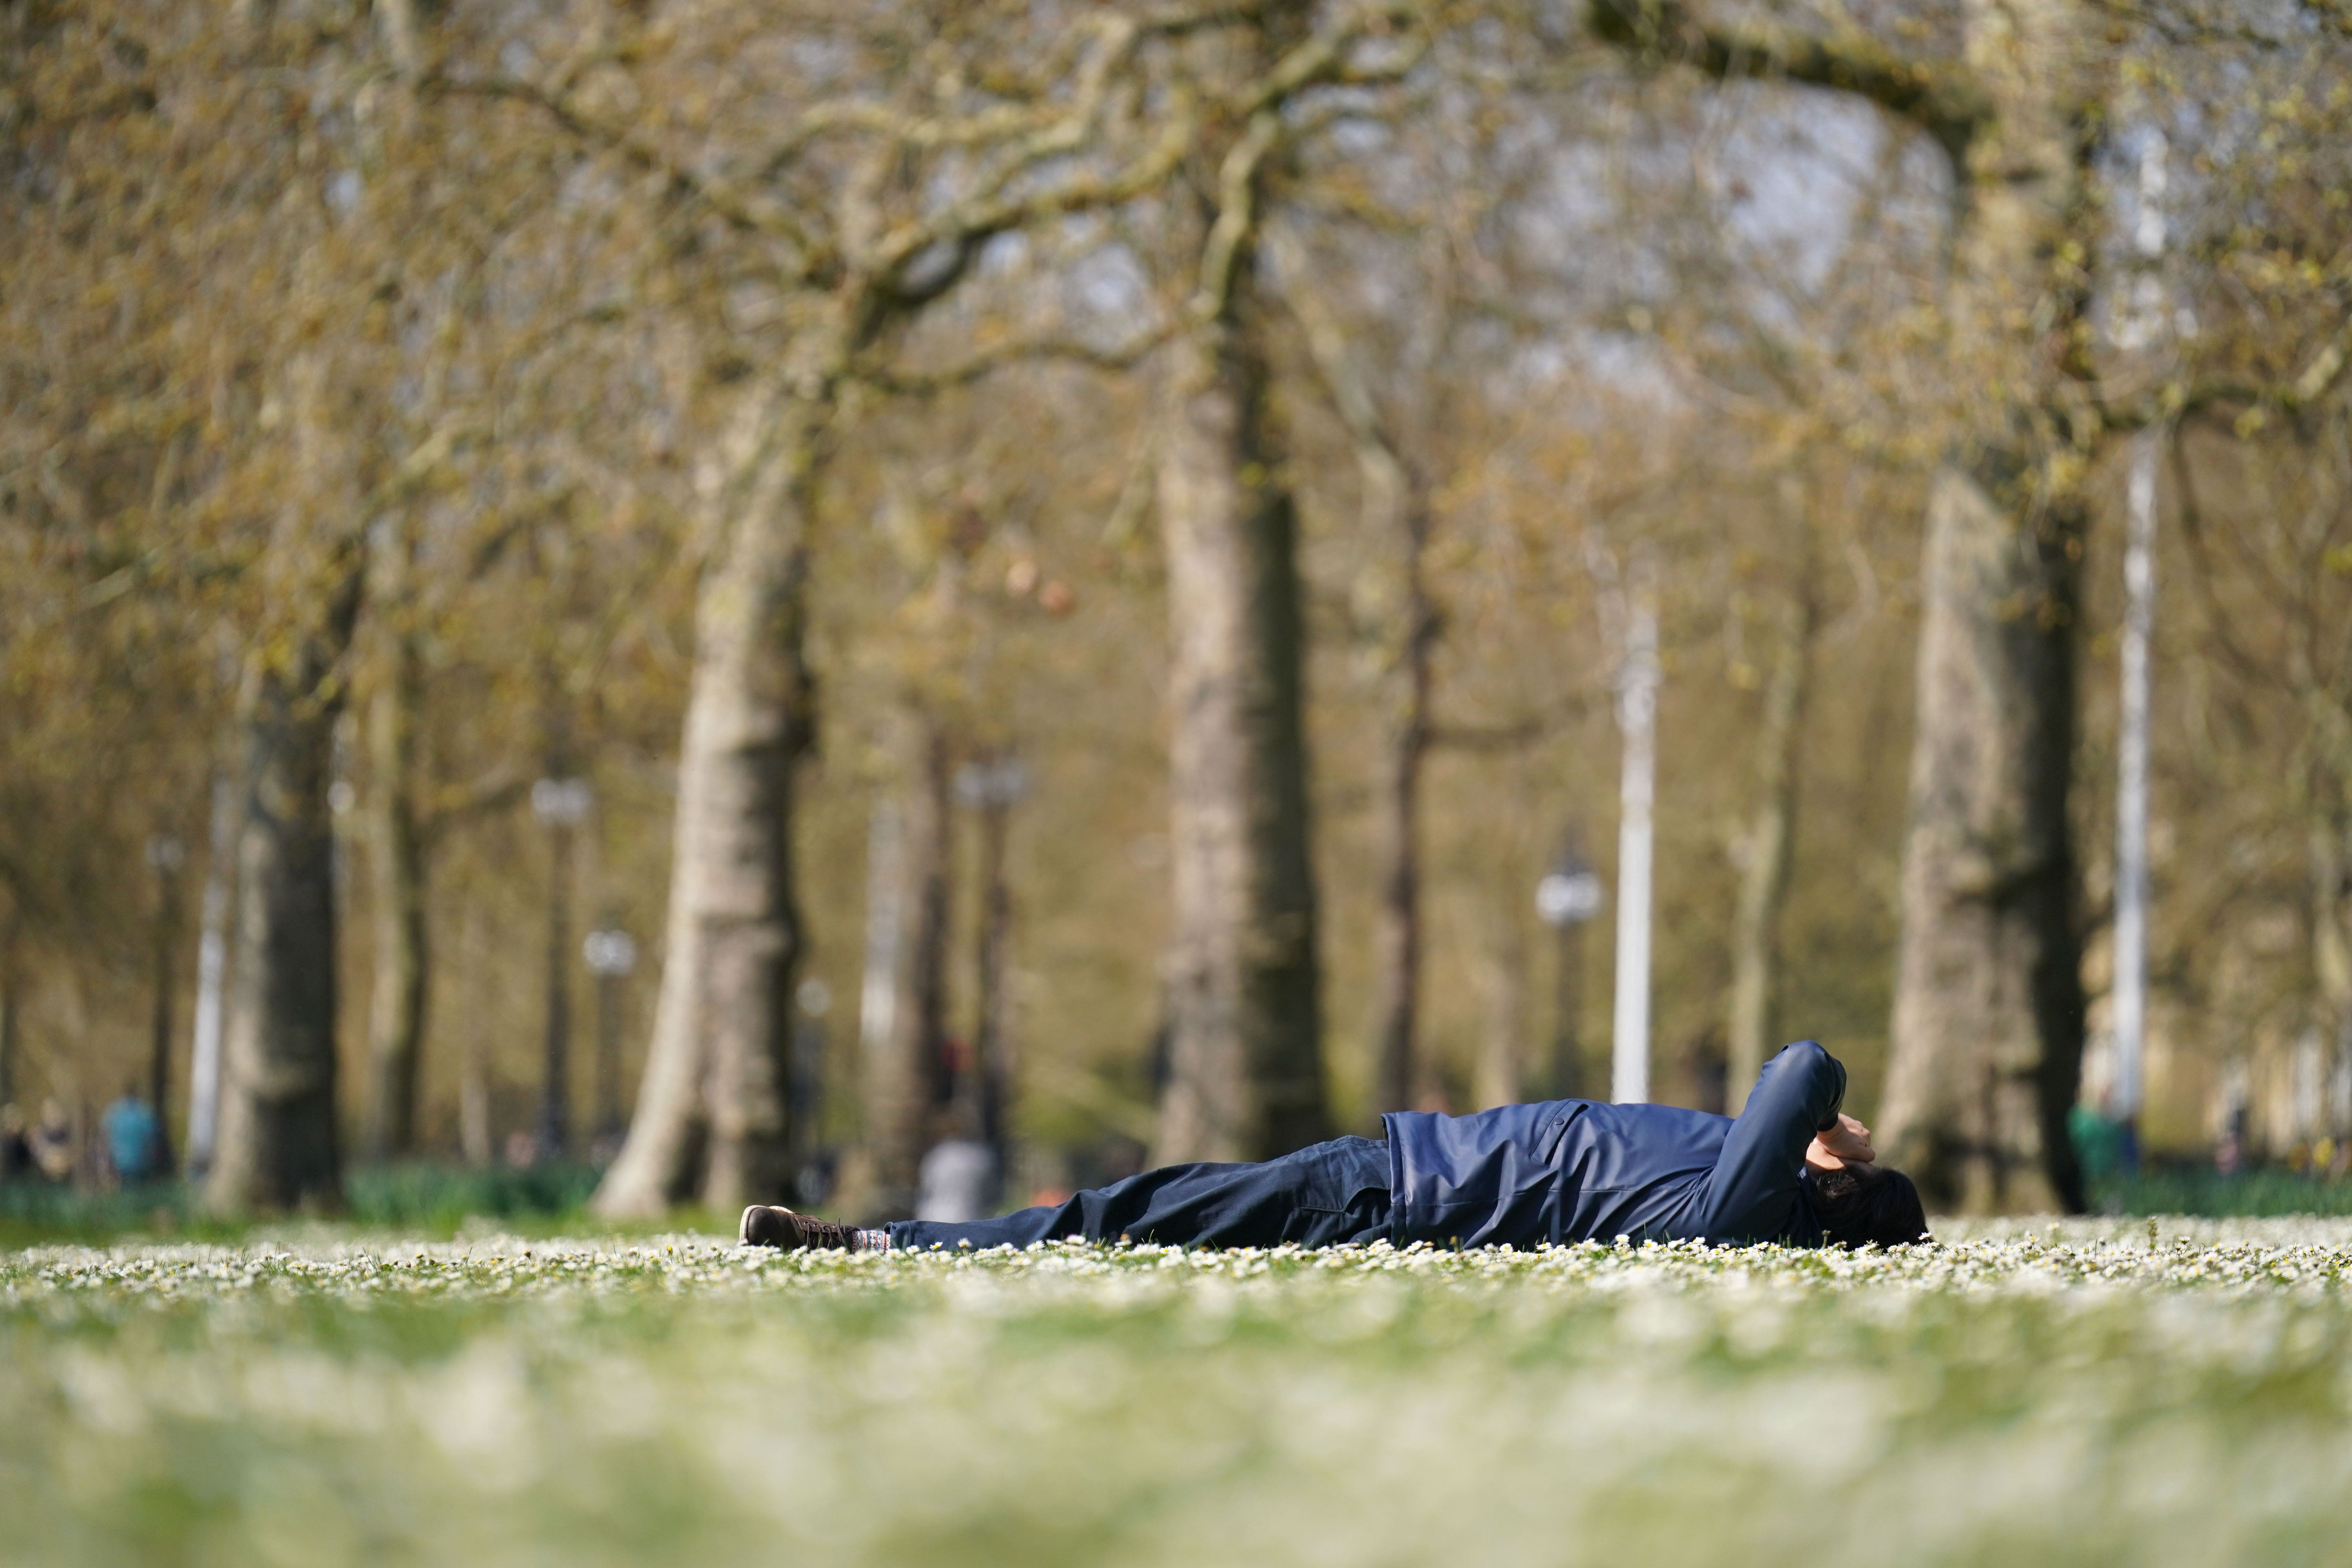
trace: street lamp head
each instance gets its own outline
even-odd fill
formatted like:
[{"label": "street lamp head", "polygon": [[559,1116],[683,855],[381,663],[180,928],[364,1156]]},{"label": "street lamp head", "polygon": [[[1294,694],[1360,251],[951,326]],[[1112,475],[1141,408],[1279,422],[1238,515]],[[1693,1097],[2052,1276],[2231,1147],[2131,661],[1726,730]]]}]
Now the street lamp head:
[{"label": "street lamp head", "polygon": [[530,794],[531,807],[535,816],[550,826],[574,826],[586,818],[593,800],[588,781],[576,777],[562,778],[542,778],[533,783]]},{"label": "street lamp head", "polygon": [[599,975],[625,975],[634,968],[636,957],[636,945],[626,931],[614,928],[603,928],[589,932],[583,942],[583,957],[590,971]]},{"label": "street lamp head", "polygon": [[959,800],[968,805],[982,807],[1010,807],[1026,795],[1031,783],[1026,766],[1017,757],[1009,756],[967,764],[959,769],[954,784]]},{"label": "street lamp head", "polygon": [[1601,880],[1590,868],[1578,865],[1555,868],[1538,882],[1535,900],[1539,917],[1548,924],[1559,929],[1588,921],[1600,911],[1605,897]]}]

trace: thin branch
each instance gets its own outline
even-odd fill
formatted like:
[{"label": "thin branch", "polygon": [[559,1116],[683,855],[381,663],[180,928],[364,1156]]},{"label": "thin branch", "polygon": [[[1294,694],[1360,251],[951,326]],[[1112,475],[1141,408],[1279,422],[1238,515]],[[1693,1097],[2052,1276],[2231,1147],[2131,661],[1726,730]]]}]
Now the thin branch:
[{"label": "thin branch", "polygon": [[446,466],[457,444],[467,437],[488,433],[488,427],[479,423],[454,417],[442,422],[406,456],[395,470],[370,491],[358,510],[362,518],[412,496],[437,476]]},{"label": "thin branch", "polygon": [[1914,59],[1896,53],[1858,29],[1843,27],[1827,34],[1811,33],[1753,18],[1727,26],[1703,22],[1675,0],[1592,0],[1588,24],[1595,36],[1653,61],[1684,64],[1717,79],[1776,78],[1853,93],[1923,128],[1944,148],[1957,172],[1963,173],[1967,148],[1995,113],[1991,99],[1970,73],[1948,62]]},{"label": "thin branch", "polygon": [[1267,108],[1253,114],[1244,135],[1230,148],[1220,168],[1218,212],[1203,247],[1199,279],[1187,309],[1197,321],[1209,321],[1222,315],[1228,303],[1237,263],[1256,224],[1256,186],[1258,171],[1276,142],[1281,130],[1280,116]]},{"label": "thin branch", "polygon": [[[1369,86],[1391,82],[1408,73],[1425,54],[1430,42],[1425,30],[1412,25],[1423,20],[1427,6],[1422,0],[1387,0],[1354,10],[1339,24],[1313,36],[1293,47],[1235,100],[1235,110],[1244,114],[1279,106],[1308,87],[1323,85]],[[1349,65],[1347,53],[1350,45],[1400,25],[1408,28],[1403,50],[1393,59],[1366,68]]]},{"label": "thin branch", "polygon": [[2206,535],[2201,504],[2186,447],[2186,428],[2176,425],[2168,446],[2175,479],[2174,493],[2183,537],[2194,565],[2187,574],[2216,646],[2242,679],[2259,685],[2267,680],[2261,664],[2240,645],[2229,628],[2229,618],[2219,603],[2213,588],[2216,576]]},{"label": "thin branch", "polygon": [[[1024,196],[1010,197],[976,192],[926,218],[912,220],[882,237],[862,268],[877,278],[895,278],[917,257],[940,245],[952,245],[967,256],[992,236],[1083,210],[1120,204],[1148,193],[1171,174],[1192,145],[1194,125],[1190,102],[1180,98],[1157,140],[1132,163],[1113,174],[1083,176]],[[1062,154],[1041,149],[1032,163]]]},{"label": "thin branch", "polygon": [[1424,739],[1430,748],[1477,752],[1494,752],[1517,749],[1542,740],[1591,714],[1596,700],[1589,692],[1567,695],[1546,710],[1507,722],[1490,724],[1431,724]]},{"label": "thin branch", "polygon": [[1352,358],[1345,329],[1327,307],[1309,279],[1307,250],[1288,226],[1278,223],[1268,226],[1267,244],[1281,274],[1282,295],[1301,327],[1320,376],[1344,425],[1360,448],[1375,448],[1402,468],[1393,437],[1385,426],[1370,386]]},{"label": "thin branch", "polygon": [[[1111,69],[1134,48],[1140,31],[1133,19],[1115,15],[1096,15],[1071,34],[1064,47],[1075,53],[1091,39],[1099,46],[1079,68],[1075,105],[1066,108],[1021,103],[997,104],[966,115],[917,116],[881,99],[842,100],[814,106],[770,147],[758,164],[761,178],[772,178],[811,144],[833,133],[856,132],[881,137],[909,152],[987,146],[1018,137],[1064,141],[1093,121],[1106,94]],[[1064,49],[1056,49],[1046,68],[1049,79],[1056,73]]]},{"label": "thin branch", "polygon": [[863,362],[851,367],[852,377],[896,395],[927,396],[971,384],[1011,364],[1052,362],[1077,364],[1110,373],[1129,371],[1168,339],[1171,330],[1162,327],[1109,351],[1075,339],[1015,340],[978,353],[945,368],[912,372],[877,362]]},{"label": "thin branch", "polygon": [[804,227],[774,205],[757,201],[724,176],[693,169],[630,128],[608,124],[580,109],[570,89],[553,90],[525,79],[509,77],[453,77],[436,74],[419,82],[420,93],[467,96],[518,102],[536,108],[580,140],[614,153],[642,170],[659,175],[676,188],[692,195],[735,227],[782,240],[799,252],[801,273],[811,277],[822,271],[830,253]]},{"label": "thin branch", "polygon": [[2227,405],[2271,406],[2293,415],[2321,402],[2343,382],[2347,368],[2352,368],[2352,314],[2348,314],[2336,331],[2292,380],[2280,382],[2216,381],[2192,384],[2185,389],[2154,389],[2127,405],[2102,405],[2102,417],[2110,427],[2119,431],[2137,430],[2162,420],[2210,413]]},{"label": "thin branch", "polygon": [[436,792],[424,813],[419,830],[428,849],[433,847],[449,831],[470,817],[490,815],[512,806],[529,796],[532,780],[503,767],[467,784],[446,785]]},{"label": "thin branch", "polygon": [[1081,68],[1076,107],[1047,111],[1028,104],[1003,104],[963,116],[914,117],[877,100],[843,100],[814,107],[770,147],[757,164],[761,177],[772,177],[811,143],[835,132],[859,132],[884,137],[911,150],[982,146],[1018,136],[1065,136],[1071,125],[1090,123],[1105,96],[1111,69],[1147,38],[1173,37],[1252,19],[1264,12],[1268,0],[1228,0],[1222,4],[1159,6],[1139,16],[1099,15],[1085,20],[1050,57],[1044,74],[1049,83],[1057,75],[1066,53],[1074,54],[1088,40],[1099,40],[1098,51]]}]

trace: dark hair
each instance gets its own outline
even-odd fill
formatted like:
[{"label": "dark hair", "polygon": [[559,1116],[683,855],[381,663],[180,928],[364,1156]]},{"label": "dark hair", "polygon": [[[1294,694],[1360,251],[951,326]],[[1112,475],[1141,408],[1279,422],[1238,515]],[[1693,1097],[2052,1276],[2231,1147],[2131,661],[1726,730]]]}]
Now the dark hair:
[{"label": "dark hair", "polygon": [[1864,1165],[1827,1172],[1810,1170],[1806,1173],[1812,1207],[1825,1231],[1827,1244],[1850,1248],[1871,1245],[1888,1247],[1927,1240],[1923,1207],[1914,1183],[1900,1172]]}]

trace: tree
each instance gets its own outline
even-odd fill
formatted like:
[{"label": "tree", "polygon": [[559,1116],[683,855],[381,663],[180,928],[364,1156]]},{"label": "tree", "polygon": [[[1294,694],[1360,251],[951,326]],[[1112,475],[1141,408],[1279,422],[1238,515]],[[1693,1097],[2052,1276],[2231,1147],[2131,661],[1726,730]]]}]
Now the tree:
[{"label": "tree", "polygon": [[1304,5],[1276,5],[1213,40],[1226,112],[1181,173],[1178,204],[1185,301],[1165,365],[1155,448],[1157,504],[1166,557],[1171,630],[1171,839],[1173,933],[1167,965],[1170,1076],[1153,1152],[1158,1161],[1264,1159],[1325,1137],[1329,1122],[1323,1076],[1317,908],[1307,803],[1304,633],[1296,506],[1272,422],[1268,305],[1258,273],[1261,228],[1271,175],[1293,133],[1286,122],[1292,99],[1318,85],[1395,80],[1419,58],[1420,38],[1360,60],[1348,48],[1357,37],[1410,24],[1418,6],[1368,6],[1328,33],[1313,33]]},{"label": "tree", "polygon": [[337,1100],[337,921],[330,803],[334,726],[341,710],[333,668],[349,645],[359,598],[359,572],[348,568],[315,626],[297,629],[292,657],[283,668],[268,653],[255,658],[241,702],[241,727],[247,738],[244,807],[236,842],[239,896],[226,1036],[221,1121],[204,1201],[218,1212],[341,1205],[341,1170]]},{"label": "tree", "polygon": [[[872,91],[792,110],[788,82],[744,75],[730,62],[745,41],[723,28],[677,42],[647,35],[532,79],[449,74],[448,87],[528,101],[621,165],[654,174],[662,201],[676,201],[769,292],[786,328],[770,360],[746,375],[705,501],[707,556],[695,614],[695,664],[681,742],[669,915],[654,1038],[629,1138],[595,1199],[605,1215],[649,1213],[690,1192],[715,1207],[782,1194],[789,1178],[786,1111],[793,976],[805,943],[793,888],[793,773],[814,737],[814,693],[805,651],[814,507],[842,395],[877,364],[896,330],[950,289],[993,236],[1151,190],[1190,137],[1182,104],[1153,135],[1143,132],[1119,79],[1142,42],[1205,25],[1213,13],[1098,14],[1058,39],[1041,40],[1008,5],[931,16],[895,15],[844,32],[866,55]],[[715,174],[662,126],[616,121],[600,108],[610,75],[639,65],[638,103],[667,106],[663,71],[701,72],[729,90],[692,95],[715,112],[694,131],[782,124],[781,133],[725,149]],[[985,72],[919,75],[939,47]]]},{"label": "tree", "polygon": [[1349,437],[1359,470],[1364,532],[1392,542],[1402,592],[1392,612],[1401,624],[1393,634],[1397,687],[1386,775],[1382,781],[1384,857],[1375,967],[1381,991],[1378,1010],[1374,1099],[1381,1110],[1406,1110],[1416,1106],[1416,1040],[1423,960],[1420,830],[1421,778],[1431,742],[1433,652],[1441,624],[1429,590],[1427,553],[1432,526],[1428,480],[1402,454],[1351,353],[1344,330],[1320,300],[1321,280],[1310,276],[1305,250],[1278,232],[1273,249],[1284,276],[1286,298],[1297,315],[1321,378]]},{"label": "tree", "polygon": [[[418,1086],[430,992],[431,952],[426,892],[427,826],[420,801],[417,723],[424,680],[415,626],[392,621],[381,627],[377,687],[367,701],[364,719],[371,780],[367,830],[371,866],[373,976],[370,993],[368,1043],[372,1076],[366,1146],[370,1156],[380,1160],[415,1152]],[[372,542],[371,602],[406,618],[415,555],[413,521],[404,510],[381,524]]]},{"label": "tree", "polygon": [[[533,365],[551,345],[537,317],[561,313],[563,283],[512,292],[502,302],[527,324],[522,344],[488,332],[482,279],[520,224],[554,209],[515,175],[530,172],[449,126],[475,106],[419,101],[420,50],[452,41],[398,7],[380,15],[378,29],[320,40],[293,19],[256,16],[260,50],[312,58],[319,71],[294,158],[328,156],[343,172],[292,189],[315,194],[269,241],[289,244],[292,312],[262,366],[254,491],[276,503],[277,522],[254,582],[263,594],[237,721],[247,737],[220,1133],[205,1201],[222,1211],[338,1202],[341,1136],[336,1092],[338,882],[328,795],[354,771],[364,778],[376,975],[370,994],[368,1145],[378,1155],[413,1150],[417,1069],[430,987],[426,862],[432,839],[454,811],[428,788],[419,759],[425,562],[440,497],[484,478],[466,458],[493,422],[450,388],[452,366],[473,339],[496,344],[466,369],[475,388]],[[364,697],[364,764],[353,771],[337,762],[337,726],[356,690]],[[529,396],[481,397],[508,417],[532,408]],[[507,198],[486,218],[482,198],[494,191]],[[473,160],[443,157],[449,148],[473,148]]]},{"label": "tree", "polygon": [[1792,868],[1800,739],[1811,683],[1818,607],[1812,576],[1814,552],[1811,500],[1793,477],[1784,476],[1780,496],[1795,580],[1776,608],[1758,741],[1757,805],[1738,845],[1739,887],[1732,935],[1734,977],[1727,1032],[1727,1109],[1736,1116],[1775,1045],[1775,995],[1780,959],[1778,927]]},{"label": "tree", "polygon": [[1916,1173],[1931,1201],[1975,1210],[2079,1205],[2082,1192],[2063,1123],[2079,1069],[2083,1016],[2068,816],[2074,715],[2073,643],[2084,506],[2077,483],[2098,421],[2083,418],[2062,350],[2074,340],[2084,281],[2062,240],[2081,200],[2078,104],[2099,89],[2085,18],[2065,0],[2023,7],[1964,6],[1959,59],[1907,58],[1850,26],[1823,32],[1712,25],[1670,6],[1603,2],[1592,14],[1601,35],[1654,58],[1684,59],[1717,75],[1772,73],[1856,92],[1922,127],[1951,158],[1958,217],[1945,305],[1955,379],[1998,394],[1968,401],[1933,487],[1924,536],[1923,601],[1900,961],[1882,1143],[1889,1159]]},{"label": "tree", "polygon": [[895,714],[888,743],[894,773],[890,795],[877,806],[875,879],[869,886],[869,920],[887,927],[877,938],[867,985],[888,994],[887,1006],[866,1042],[861,1086],[866,1121],[862,1168],[851,1173],[849,1207],[885,1217],[912,1212],[920,1159],[929,1141],[931,1120],[942,1103],[948,1034],[947,988],[953,868],[952,760],[947,729],[937,716],[910,702]]},{"label": "tree", "polygon": [[[87,688],[108,706],[136,693],[163,699],[173,717],[149,726],[99,710],[97,734],[170,736],[181,755],[105,799],[149,809],[156,797],[200,798],[202,741],[218,720],[215,662],[241,669],[236,717],[249,811],[236,850],[248,882],[236,940],[244,961],[231,1030],[232,1099],[206,1198],[219,1205],[336,1201],[331,885],[324,791],[351,610],[353,473],[334,437],[341,394],[305,328],[352,302],[340,293],[331,216],[340,186],[299,175],[321,122],[287,91],[289,61],[333,76],[333,47],[305,27],[219,26],[110,7],[44,18],[10,40],[25,69],[22,243],[51,252],[47,323],[13,332],[14,425],[53,477],[16,537],[66,545],[43,565],[47,595],[106,612],[95,647],[169,628],[184,650],[128,679],[108,674]],[[85,763],[76,783],[86,792],[107,782]],[[83,847],[106,847],[110,835],[80,834]]]}]

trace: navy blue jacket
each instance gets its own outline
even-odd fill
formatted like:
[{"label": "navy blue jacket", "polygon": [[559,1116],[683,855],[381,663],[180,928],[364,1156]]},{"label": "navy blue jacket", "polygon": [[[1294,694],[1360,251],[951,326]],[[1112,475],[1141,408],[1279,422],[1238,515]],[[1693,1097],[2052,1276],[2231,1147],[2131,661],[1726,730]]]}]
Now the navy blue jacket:
[{"label": "navy blue jacket", "polygon": [[1738,1118],[1648,1104],[1616,1105],[1573,1100],[1505,1107],[1467,1116],[1397,1111],[1385,1116],[1390,1151],[1392,1238],[1399,1247],[1419,1240],[1466,1247],[1618,1238],[1822,1245],[1824,1235],[1801,1189],[1804,1152],[1815,1132],[1833,1127],[1845,1088],[1844,1068],[1816,1042],[1791,1044],[1767,1064]]}]

